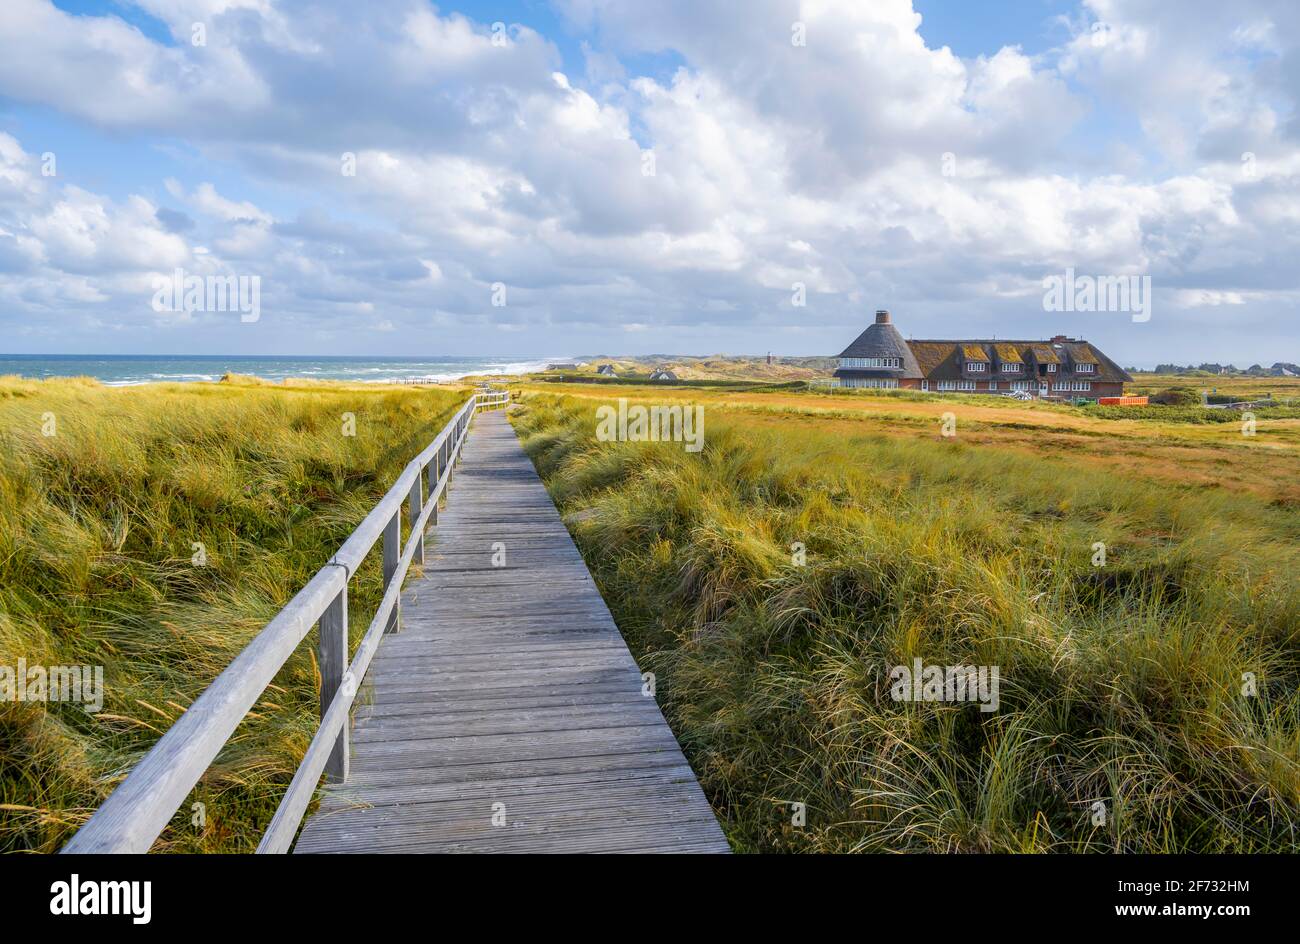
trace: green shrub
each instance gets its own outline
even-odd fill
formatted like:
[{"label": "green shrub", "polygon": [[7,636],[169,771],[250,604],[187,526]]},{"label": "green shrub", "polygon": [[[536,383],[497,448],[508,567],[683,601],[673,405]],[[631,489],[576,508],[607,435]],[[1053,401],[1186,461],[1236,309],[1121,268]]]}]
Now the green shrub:
[{"label": "green shrub", "polygon": [[1171,387],[1149,397],[1149,403],[1173,406],[1192,406],[1200,403],[1200,397],[1193,391],[1187,388]]}]

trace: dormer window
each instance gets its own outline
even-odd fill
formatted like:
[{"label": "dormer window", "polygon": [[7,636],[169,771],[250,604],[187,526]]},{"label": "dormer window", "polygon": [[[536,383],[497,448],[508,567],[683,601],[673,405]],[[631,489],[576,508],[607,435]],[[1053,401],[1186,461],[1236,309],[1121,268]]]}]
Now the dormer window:
[{"label": "dormer window", "polygon": [[969,361],[966,365],[968,371],[973,372],[984,372],[987,368],[986,363],[977,361]]},{"label": "dormer window", "polygon": [[1048,373],[1055,373],[1057,369],[1057,364],[1053,363],[1046,364]]},{"label": "dormer window", "polygon": [[1075,368],[1078,373],[1091,373],[1095,371],[1095,365],[1090,363],[1076,363]]},{"label": "dormer window", "polygon": [[1000,365],[1003,372],[1012,373],[1020,373],[1023,364],[1014,362],[1004,362]]}]

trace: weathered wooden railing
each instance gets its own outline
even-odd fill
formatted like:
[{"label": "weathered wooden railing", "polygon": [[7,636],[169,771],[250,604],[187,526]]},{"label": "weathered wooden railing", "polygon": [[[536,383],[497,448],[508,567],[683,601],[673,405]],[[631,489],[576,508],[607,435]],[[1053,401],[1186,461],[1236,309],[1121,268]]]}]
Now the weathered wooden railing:
[{"label": "weathered wooden railing", "polygon": [[[287,852],[322,775],[337,782],[347,778],[350,709],[383,633],[398,629],[400,588],[410,563],[424,563],[424,530],[437,520],[437,510],[475,411],[506,406],[509,393],[478,393],[470,397],[429,446],[408,464],[391,488],[332,557],[189,707],[61,851],[69,853],[146,853],[234,731],[314,624],[319,622],[320,726],[259,846],[258,853]],[[348,662],[348,582],[381,536],[385,593],[353,658]],[[409,531],[405,546],[400,545],[402,504],[408,504]]]}]

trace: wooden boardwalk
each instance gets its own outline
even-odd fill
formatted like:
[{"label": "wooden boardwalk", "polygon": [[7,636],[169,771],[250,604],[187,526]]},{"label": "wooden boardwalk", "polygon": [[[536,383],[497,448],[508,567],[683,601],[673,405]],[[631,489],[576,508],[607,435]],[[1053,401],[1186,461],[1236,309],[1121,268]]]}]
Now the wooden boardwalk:
[{"label": "wooden boardwalk", "polygon": [[424,575],[411,577],[401,597],[401,631],[384,636],[362,688],[364,703],[356,710],[349,779],[327,787],[319,811],[304,824],[295,852],[727,852],[728,846],[706,799],[653,698],[642,695],[642,677],[544,487],[501,411],[476,416],[437,526],[429,530]]}]

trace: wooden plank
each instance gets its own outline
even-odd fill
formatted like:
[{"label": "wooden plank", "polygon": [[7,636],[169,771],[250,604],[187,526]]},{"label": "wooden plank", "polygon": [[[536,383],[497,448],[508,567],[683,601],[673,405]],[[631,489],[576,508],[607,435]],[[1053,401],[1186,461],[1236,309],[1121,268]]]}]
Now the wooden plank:
[{"label": "wooden plank", "polygon": [[462,449],[446,504],[425,540],[424,566],[407,579],[399,631],[383,637],[360,694],[352,736],[351,776],[346,783],[325,785],[319,811],[303,827],[295,852],[727,852],[727,843],[705,797],[653,698],[644,694],[642,676],[548,494],[501,412],[479,413]]}]

